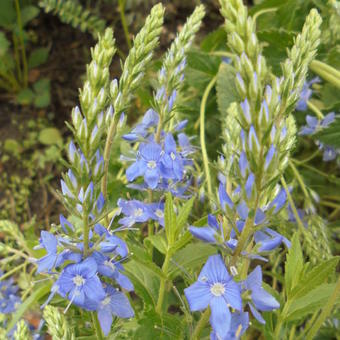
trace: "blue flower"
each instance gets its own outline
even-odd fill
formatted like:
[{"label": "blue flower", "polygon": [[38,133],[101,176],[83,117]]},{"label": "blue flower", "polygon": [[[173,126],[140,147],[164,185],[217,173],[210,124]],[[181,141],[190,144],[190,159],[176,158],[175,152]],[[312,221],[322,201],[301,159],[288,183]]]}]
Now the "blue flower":
[{"label": "blue flower", "polygon": [[153,110],[149,109],[145,114],[143,117],[142,122],[136,125],[134,129],[128,134],[123,135],[123,138],[127,140],[132,142],[137,140],[141,138],[145,138],[149,132],[150,128],[154,127],[158,125],[159,117],[157,113]]},{"label": "blue flower", "polygon": [[307,114],[306,119],[307,125],[302,127],[299,133],[299,135],[311,135],[319,131],[324,128],[327,128],[330,124],[334,122],[335,118],[335,114],[336,113],[332,112],[328,114],[327,114],[324,119],[320,120],[318,118],[308,115]]},{"label": "blue flower", "polygon": [[105,298],[105,293],[101,282],[97,274],[97,266],[96,261],[90,257],[79,263],[67,265],[62,272],[55,285],[58,287],[58,292],[61,296],[66,297],[73,303],[83,308],[87,309],[88,300],[98,302]]},{"label": "blue flower", "polygon": [[3,299],[0,299],[0,313],[7,314],[13,313],[18,307],[21,303],[21,298],[13,294],[10,294],[9,296]]},{"label": "blue flower", "polygon": [[[224,239],[223,232],[223,228],[222,223],[218,223],[217,218],[213,215],[209,214],[208,217],[208,226],[204,227],[199,227],[191,226],[190,225],[189,230],[193,236],[205,242],[210,243],[217,243],[220,238],[222,243]],[[219,237],[218,232],[220,232],[220,236]]]},{"label": "blue flower", "polygon": [[230,330],[224,338],[218,337],[217,336],[215,332],[211,332],[210,340],[236,340],[240,339],[241,335],[243,335],[249,326],[249,314],[246,312],[234,312],[236,313],[232,313],[231,318]]},{"label": "blue flower", "polygon": [[320,80],[317,76],[315,79],[314,77],[311,81],[307,82],[304,83],[300,96],[300,98],[296,106],[296,110],[301,111],[306,111],[307,109],[307,102],[310,98],[311,97],[313,92],[311,88],[310,88],[312,84],[319,82],[320,82]]},{"label": "blue flower", "polygon": [[164,227],[164,203],[162,202],[158,202],[160,203],[152,203],[148,205],[150,213],[150,217],[154,220],[158,222],[160,225]]},{"label": "blue flower", "polygon": [[122,212],[125,216],[118,221],[121,224],[127,227],[130,227],[136,223],[142,223],[147,221],[150,217],[149,209],[148,209],[147,205],[137,200],[132,200],[128,201],[121,199],[119,199],[117,205],[120,207]]},{"label": "blue flower", "polygon": [[110,278],[115,280],[121,287],[128,291],[133,291],[134,287],[129,278],[122,274],[124,270],[123,266],[118,262],[116,262],[103,254],[96,251],[92,253],[92,258],[96,261],[98,268],[98,273],[102,275]]},{"label": "blue flower", "polygon": [[164,171],[166,178],[171,178],[180,181],[183,177],[184,172],[183,161],[181,155],[177,151],[176,143],[171,133],[167,133],[164,140],[164,150],[165,152],[162,158],[162,163],[167,171]]},{"label": "blue flower", "polygon": [[45,272],[49,272],[54,268],[60,266],[64,261],[63,257],[59,254],[57,252],[57,246],[58,242],[56,237],[52,234],[46,231],[41,231],[40,245],[48,252],[46,253],[48,254],[36,261],[38,266],[37,273]]},{"label": "blue flower", "polygon": [[254,235],[255,243],[261,245],[258,249],[259,252],[267,251],[271,251],[277,247],[282,243],[284,243],[288,249],[292,245],[288,239],[277,232],[269,228],[266,228],[262,231],[256,231]]},{"label": "blue flower", "polygon": [[271,311],[280,307],[280,305],[277,300],[262,287],[262,271],[260,266],[257,266],[253,271],[253,272],[249,274],[247,278],[243,283],[243,289],[250,292],[251,300],[248,304],[253,315],[260,323],[264,324],[266,322],[258,311],[258,310],[263,311]]},{"label": "blue flower", "polygon": [[128,181],[132,181],[138,177],[143,176],[146,183],[152,189],[156,188],[161,176],[161,168],[160,170],[162,154],[162,149],[160,145],[154,142],[149,142],[147,143],[141,143],[139,150],[139,155],[135,163],[134,163],[127,169],[126,174]]},{"label": "blue flower", "polygon": [[234,282],[232,277],[228,272],[224,262],[220,255],[214,255],[209,257],[200,274],[197,281],[192,285],[184,290],[185,295],[188,301],[189,305],[191,311],[198,311],[203,310],[210,306],[211,312],[210,322],[215,333],[221,338],[225,338],[230,329],[231,323],[231,314],[229,308],[231,307],[239,311],[242,309],[242,303],[240,289],[239,285],[235,282]]},{"label": "blue flower", "polygon": [[108,284],[105,289],[106,294],[103,300],[98,303],[97,310],[98,319],[104,334],[106,336],[109,334],[113,320],[113,316],[117,316],[121,318],[130,318],[134,316],[134,312],[127,297],[121,292]]}]

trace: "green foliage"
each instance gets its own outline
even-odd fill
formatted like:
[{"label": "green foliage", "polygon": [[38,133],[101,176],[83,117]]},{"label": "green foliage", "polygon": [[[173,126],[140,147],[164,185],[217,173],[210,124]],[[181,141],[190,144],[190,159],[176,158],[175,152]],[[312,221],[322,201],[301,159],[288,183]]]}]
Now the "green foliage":
[{"label": "green foliage", "polygon": [[106,24],[104,20],[91,13],[91,10],[85,9],[78,1],[68,0],[41,0],[39,4],[47,13],[52,12],[59,17],[62,22],[72,25],[74,28],[78,28],[84,32],[86,31],[90,33],[96,38],[97,38],[98,33],[103,33],[106,26]]}]

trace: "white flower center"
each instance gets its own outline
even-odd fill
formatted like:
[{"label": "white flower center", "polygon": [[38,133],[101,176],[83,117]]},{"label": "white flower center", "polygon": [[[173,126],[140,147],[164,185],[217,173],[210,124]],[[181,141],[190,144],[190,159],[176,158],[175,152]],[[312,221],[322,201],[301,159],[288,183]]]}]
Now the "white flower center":
[{"label": "white flower center", "polygon": [[112,297],[108,296],[102,301],[102,305],[106,306],[107,305],[111,302],[111,298]]},{"label": "white flower center", "polygon": [[210,290],[213,295],[218,297],[224,294],[225,292],[225,288],[224,284],[220,283],[214,283],[210,288]]},{"label": "white flower center", "polygon": [[83,285],[85,283],[85,279],[80,275],[76,275],[73,279],[73,283],[77,286],[78,286],[78,287]]},{"label": "white flower center", "polygon": [[104,265],[109,267],[113,270],[117,269],[116,268],[114,264],[115,263],[110,262],[112,261],[105,260],[104,263]]},{"label": "white flower center", "polygon": [[138,217],[142,216],[143,212],[144,211],[140,208],[138,208],[134,210],[134,217]]},{"label": "white flower center", "polygon": [[155,211],[155,215],[159,218],[163,218],[164,216],[164,214],[162,210],[158,209]]},{"label": "white flower center", "polygon": [[172,152],[170,154],[171,159],[174,160],[176,159],[176,155]]},{"label": "white flower center", "polygon": [[151,169],[152,169],[156,168],[157,165],[155,161],[152,160],[147,162],[147,167]]}]

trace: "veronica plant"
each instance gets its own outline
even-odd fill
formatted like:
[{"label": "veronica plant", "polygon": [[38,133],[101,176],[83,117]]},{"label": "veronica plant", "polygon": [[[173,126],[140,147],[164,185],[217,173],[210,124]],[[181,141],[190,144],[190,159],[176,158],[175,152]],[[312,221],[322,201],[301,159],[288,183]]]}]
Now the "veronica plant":
[{"label": "veronica plant", "polygon": [[[244,307],[247,303],[253,316],[261,323],[266,323],[259,311],[271,311],[279,308],[280,304],[274,297],[262,288],[262,271],[259,265],[252,273],[248,274],[252,258],[267,261],[263,256],[284,242],[289,248],[291,242],[271,228],[275,215],[279,214],[284,205],[289,194],[282,175],[289,161],[289,154],[295,142],[296,129],[294,119],[290,114],[299,99],[309,64],[314,57],[319,40],[321,19],[316,10],[311,10],[301,33],[296,37],[294,46],[288,53],[288,58],[282,66],[283,77],[279,78],[271,75],[256,35],[254,18],[248,17],[246,7],[238,0],[221,2],[221,13],[226,18],[225,27],[228,34],[228,45],[233,54],[231,58],[234,66],[237,95],[225,114],[223,138],[225,142],[222,149],[223,153],[218,163],[220,172],[218,193],[220,212],[217,217],[210,215],[208,219],[209,227],[190,227],[191,234],[204,241],[215,244],[224,256],[224,260],[220,256],[217,265],[210,265],[214,258],[210,256],[197,281],[184,291],[192,311],[203,310],[210,306],[202,316],[202,320],[207,320],[209,315],[214,334],[219,339],[229,339],[232,326],[232,313],[244,313]],[[249,325],[240,317],[235,338],[240,336]],[[198,338],[202,325],[200,321],[193,336]],[[284,188],[279,186],[280,177]]]}]

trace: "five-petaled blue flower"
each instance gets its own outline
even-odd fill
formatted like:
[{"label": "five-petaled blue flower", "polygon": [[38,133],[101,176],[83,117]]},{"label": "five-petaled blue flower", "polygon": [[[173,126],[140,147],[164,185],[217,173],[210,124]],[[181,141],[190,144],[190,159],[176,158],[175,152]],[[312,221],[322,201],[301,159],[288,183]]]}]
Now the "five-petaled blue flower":
[{"label": "five-petaled blue flower", "polygon": [[97,311],[98,319],[104,334],[106,336],[109,334],[111,327],[113,319],[113,315],[122,318],[130,318],[134,316],[134,312],[127,297],[121,292],[108,284],[105,289],[106,294],[103,300],[98,303],[97,307]]},{"label": "five-petaled blue flower", "polygon": [[246,280],[243,282],[242,286],[243,290],[250,292],[251,300],[248,304],[253,315],[260,323],[264,324],[265,322],[262,316],[257,310],[264,311],[271,311],[280,307],[280,305],[278,301],[262,287],[262,271],[260,266],[257,266],[248,276]]},{"label": "five-petaled blue flower", "polygon": [[96,262],[93,258],[89,257],[82,262],[75,264],[70,264],[65,267],[56,283],[58,288],[58,292],[61,296],[66,297],[73,303],[87,310],[87,305],[88,301],[100,301],[105,298],[105,293],[101,282],[97,274],[97,266]]},{"label": "five-petaled blue flower", "polygon": [[142,223],[147,221],[150,217],[148,206],[144,203],[137,200],[133,200],[127,201],[123,199],[119,199],[117,205],[121,208],[121,212],[126,216],[122,218],[117,222],[127,227],[130,227],[136,223]]},{"label": "five-petaled blue flower", "polygon": [[311,135],[317,132],[322,129],[327,127],[334,122],[335,118],[335,114],[336,113],[332,112],[328,114],[321,120],[318,119],[318,118],[308,115],[307,114],[306,119],[307,125],[302,127],[299,133],[301,135]]},{"label": "five-petaled blue flower", "polygon": [[127,178],[130,182],[134,180],[138,177],[143,176],[146,183],[151,189],[155,189],[157,186],[161,176],[161,167],[162,149],[160,145],[152,141],[145,143],[141,143],[139,150],[138,157],[135,163],[134,163],[127,169],[126,174]]},{"label": "five-petaled blue flower", "polygon": [[191,311],[198,311],[203,310],[210,306],[211,312],[210,322],[215,333],[222,339],[226,337],[230,329],[231,323],[231,313],[229,308],[231,307],[241,312],[242,306],[241,293],[239,285],[234,281],[232,277],[228,272],[224,262],[220,255],[214,255],[209,257],[200,274],[197,281],[189,287],[184,290],[185,295],[188,301]]}]

